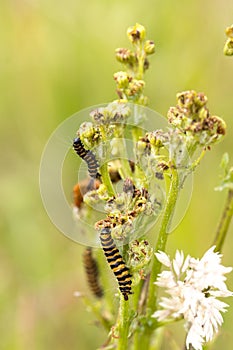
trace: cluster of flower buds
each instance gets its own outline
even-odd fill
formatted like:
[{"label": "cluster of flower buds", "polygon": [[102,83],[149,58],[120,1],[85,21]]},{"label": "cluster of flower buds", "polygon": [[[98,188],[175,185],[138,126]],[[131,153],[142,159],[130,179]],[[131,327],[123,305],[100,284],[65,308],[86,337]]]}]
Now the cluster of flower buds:
[{"label": "cluster of flower buds", "polygon": [[130,102],[136,102],[145,105],[147,104],[147,98],[143,95],[143,91],[145,86],[145,82],[142,78],[144,73],[149,67],[149,62],[147,56],[153,54],[155,51],[155,43],[151,40],[145,40],[146,34],[145,27],[139,24],[138,24],[127,29],[127,35],[130,41],[134,45],[135,51],[125,48],[117,48],[115,52],[117,60],[125,66],[126,70],[124,71],[120,71],[114,74],[114,79],[117,85],[117,93],[120,99],[124,99]]},{"label": "cluster of flower buds", "polygon": [[[140,138],[136,145],[136,151],[137,161],[140,167],[143,168],[147,176],[151,174],[155,175],[156,179],[163,180],[164,176],[164,172],[168,170],[170,166],[169,157],[169,148],[170,142],[173,137],[171,131],[165,131],[158,129],[154,131],[146,133],[143,137]],[[164,150],[167,149],[167,152]]]},{"label": "cluster of flower buds", "polygon": [[111,103],[106,107],[101,107],[97,109],[92,111],[90,114],[94,124],[98,126],[103,125],[107,125],[121,123],[125,123],[130,114],[130,109],[126,102],[124,101],[116,101]]},{"label": "cluster of flower buds", "polygon": [[233,56],[233,24],[225,29],[227,30],[225,31],[228,38],[224,46],[224,54],[228,56]]},{"label": "cluster of flower buds", "polygon": [[87,205],[95,207],[97,205],[103,201],[106,201],[108,198],[108,193],[105,185],[103,184],[99,184],[98,188],[90,190],[84,195],[84,201]]},{"label": "cluster of flower buds", "polygon": [[94,110],[90,113],[91,119],[92,117],[92,122],[85,122],[81,124],[77,132],[78,137],[80,137],[85,146],[90,149],[98,145],[103,138],[103,133],[109,137],[114,135],[114,133],[119,136],[120,132],[119,129],[124,128],[126,122],[131,112],[129,107],[125,101],[116,101],[109,104],[105,107],[101,107]]},{"label": "cluster of flower buds", "polygon": [[206,106],[207,102],[207,97],[202,93],[198,93],[192,90],[183,92],[177,94],[177,104],[175,107],[171,107],[168,112],[168,122],[173,126],[177,128],[183,132],[187,137],[191,137],[197,144],[204,146],[208,146],[213,143],[217,141],[225,134],[226,130],[226,124],[220,117],[216,116],[212,116]]},{"label": "cluster of flower buds", "polygon": [[153,204],[150,200],[149,195],[147,190],[143,188],[141,189],[136,189],[133,183],[130,179],[125,179],[123,187],[123,192],[118,194],[118,195],[107,200],[107,202],[105,206],[105,210],[108,214],[106,218],[97,222],[95,226],[97,230],[100,230],[107,227],[112,229],[112,238],[122,241],[128,238],[127,236],[129,232],[135,229],[137,222],[137,218],[143,215],[150,215],[154,212],[154,208]]},{"label": "cluster of flower buds", "polygon": [[147,267],[151,259],[153,252],[153,248],[152,248],[147,240],[143,240],[139,241],[140,240],[134,240],[130,246],[129,253],[129,258],[131,269],[133,272],[138,271]]},{"label": "cluster of flower buds", "polygon": [[99,142],[101,138],[99,127],[90,122],[85,122],[81,124],[77,132],[78,137],[80,137],[85,146],[86,146],[90,149],[96,146]]}]

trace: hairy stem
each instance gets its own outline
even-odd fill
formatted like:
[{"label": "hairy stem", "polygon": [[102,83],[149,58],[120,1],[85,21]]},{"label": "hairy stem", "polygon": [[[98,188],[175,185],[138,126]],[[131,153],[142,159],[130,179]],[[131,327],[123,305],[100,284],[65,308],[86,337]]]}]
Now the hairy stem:
[{"label": "hairy stem", "polygon": [[231,188],[228,192],[227,198],[223,212],[219,223],[214,241],[214,245],[216,245],[216,246],[215,250],[219,252],[220,252],[223,246],[228,229],[232,218],[233,212],[233,191]]}]

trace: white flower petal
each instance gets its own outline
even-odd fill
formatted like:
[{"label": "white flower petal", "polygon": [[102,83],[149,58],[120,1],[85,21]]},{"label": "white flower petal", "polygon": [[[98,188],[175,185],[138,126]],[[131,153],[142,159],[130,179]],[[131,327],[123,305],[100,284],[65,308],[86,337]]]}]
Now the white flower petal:
[{"label": "white flower petal", "polygon": [[181,272],[181,268],[183,264],[184,259],[184,255],[182,251],[177,250],[175,255],[175,259],[173,261],[173,268],[176,275],[179,276]]},{"label": "white flower petal", "polygon": [[164,265],[168,267],[172,266],[171,265],[171,262],[169,256],[165,253],[161,251],[159,251],[155,253],[156,258]]},{"label": "white flower petal", "polygon": [[189,349],[190,345],[196,350],[202,350],[202,345],[204,341],[204,337],[202,327],[200,326],[196,323],[194,323],[190,328],[187,335],[186,342],[186,348]]}]

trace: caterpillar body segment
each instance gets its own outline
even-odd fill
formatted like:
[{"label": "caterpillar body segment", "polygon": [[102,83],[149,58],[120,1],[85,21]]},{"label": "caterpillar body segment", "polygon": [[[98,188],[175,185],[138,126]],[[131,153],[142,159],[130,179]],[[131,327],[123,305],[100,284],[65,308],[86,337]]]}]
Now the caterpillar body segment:
[{"label": "caterpillar body segment", "polygon": [[91,178],[95,179],[100,177],[100,175],[98,172],[99,164],[94,154],[91,150],[86,150],[80,138],[75,138],[73,142],[73,148],[74,150],[77,154],[79,156],[87,163],[88,171],[89,174]]},{"label": "caterpillar body segment", "polygon": [[120,253],[114,242],[114,241],[111,236],[111,229],[109,228],[103,228],[100,233],[100,238],[104,253],[109,264],[111,269],[113,270],[113,272],[117,279],[119,287],[119,289],[123,295],[125,300],[128,300],[128,294],[132,294],[131,289],[132,280],[131,279],[132,276],[130,275],[129,270],[126,266]]}]

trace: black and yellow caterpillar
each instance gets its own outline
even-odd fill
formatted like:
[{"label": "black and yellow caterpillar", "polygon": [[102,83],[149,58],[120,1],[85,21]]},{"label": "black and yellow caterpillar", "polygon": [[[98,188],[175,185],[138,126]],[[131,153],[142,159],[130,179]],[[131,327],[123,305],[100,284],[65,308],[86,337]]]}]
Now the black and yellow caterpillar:
[{"label": "black and yellow caterpillar", "polygon": [[86,248],[83,254],[83,261],[84,267],[86,274],[87,282],[89,287],[92,292],[97,298],[101,298],[103,295],[103,291],[101,286],[99,282],[99,275],[98,266],[96,260],[93,256],[91,248]]},{"label": "black and yellow caterpillar", "polygon": [[98,168],[99,168],[99,164],[95,156],[92,151],[88,150],[86,150],[80,138],[78,137],[79,138],[75,138],[73,142],[73,148],[74,150],[77,154],[79,156],[87,163],[88,170],[90,177],[94,179],[99,177]]},{"label": "black and yellow caterpillar", "polygon": [[129,270],[126,266],[121,255],[112,238],[111,233],[111,228],[106,227],[101,230],[100,234],[100,238],[104,253],[109,264],[112,270],[118,281],[119,287],[119,289],[123,295],[125,300],[128,300],[128,294],[132,294],[131,289],[132,280],[131,279],[132,276],[130,275]]}]

